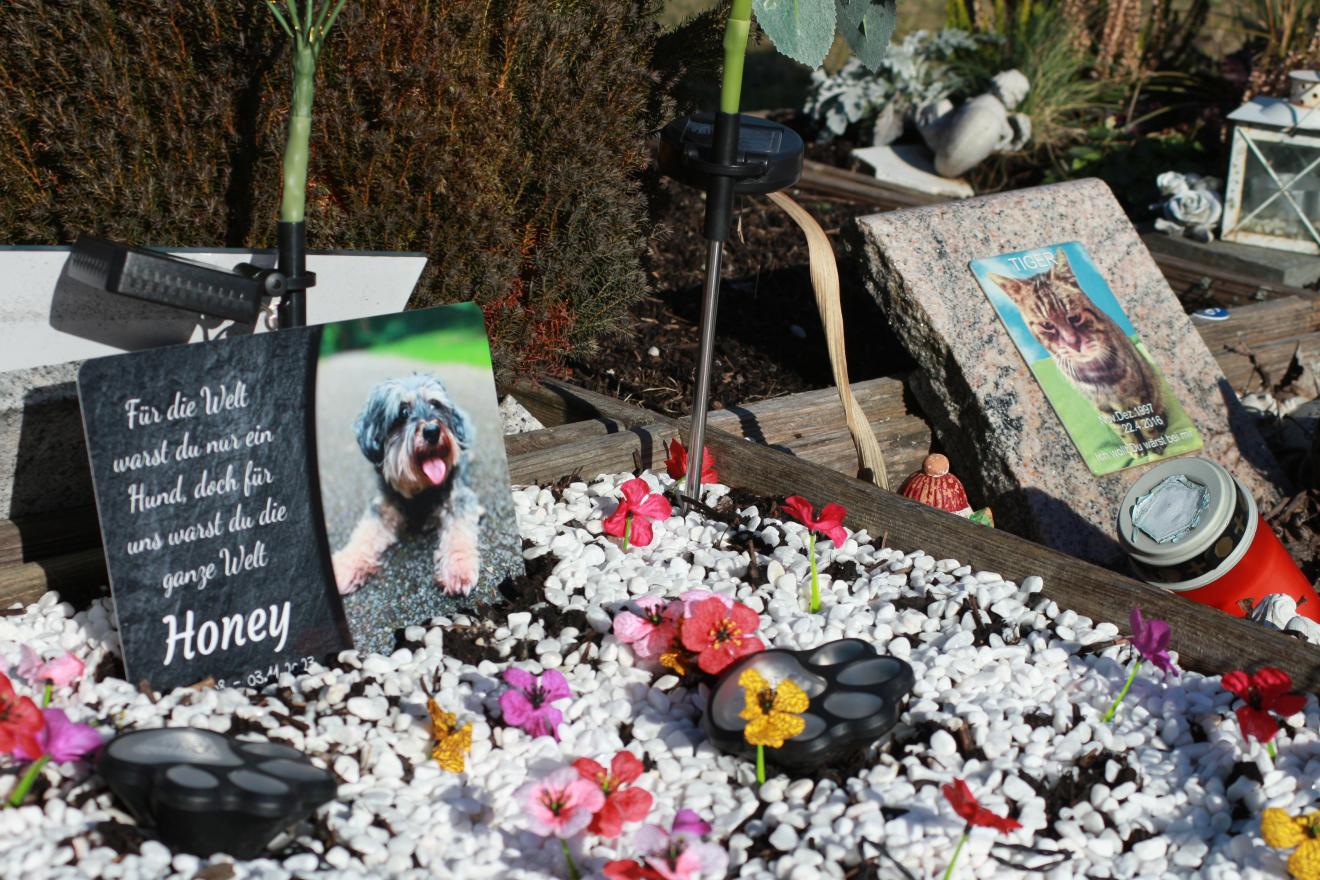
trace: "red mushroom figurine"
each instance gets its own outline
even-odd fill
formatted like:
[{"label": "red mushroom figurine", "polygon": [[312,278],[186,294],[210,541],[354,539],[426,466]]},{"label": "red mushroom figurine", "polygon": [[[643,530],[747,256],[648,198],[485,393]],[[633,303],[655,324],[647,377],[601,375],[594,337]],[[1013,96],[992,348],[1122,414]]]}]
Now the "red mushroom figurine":
[{"label": "red mushroom figurine", "polygon": [[925,458],[920,471],[912,474],[902,485],[898,493],[902,496],[929,506],[965,517],[971,517],[972,510],[965,490],[960,480],[950,473],[950,463],[946,456],[934,452]]}]

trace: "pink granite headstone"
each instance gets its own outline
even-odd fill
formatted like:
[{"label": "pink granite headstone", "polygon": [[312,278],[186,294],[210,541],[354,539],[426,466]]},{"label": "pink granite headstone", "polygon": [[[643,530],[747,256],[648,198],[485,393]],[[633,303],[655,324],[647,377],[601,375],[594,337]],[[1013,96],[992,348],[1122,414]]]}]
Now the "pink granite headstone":
[{"label": "pink granite headstone", "polygon": [[957,472],[967,482],[974,505],[991,505],[997,525],[1068,553],[1119,569],[1126,564],[1113,532],[1118,508],[1128,486],[1146,469],[1140,465],[1100,478],[1091,474],[970,268],[971,261],[1071,241],[1083,244],[1205,443],[1195,454],[1215,460],[1231,471],[1265,507],[1278,498],[1283,475],[1217,364],[1107,186],[1098,180],[1084,180],[861,218],[871,290],[886,311],[897,335],[918,365],[911,384]]}]

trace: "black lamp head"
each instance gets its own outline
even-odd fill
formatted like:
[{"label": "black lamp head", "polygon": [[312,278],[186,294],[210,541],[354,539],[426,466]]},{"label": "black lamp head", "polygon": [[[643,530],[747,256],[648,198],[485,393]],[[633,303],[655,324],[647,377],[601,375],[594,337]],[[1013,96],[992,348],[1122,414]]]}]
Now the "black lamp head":
[{"label": "black lamp head", "polygon": [[170,848],[206,857],[219,851],[241,859],[257,857],[280,831],[302,820],[336,795],[337,785],[334,775],[313,765],[301,751],[273,742],[246,742],[206,730],[191,728],[161,728],[121,733],[106,745],[98,762],[98,772],[142,826],[153,828]]},{"label": "black lamp head", "polygon": [[715,141],[716,113],[704,112],[673,120],[662,129],[659,152],[659,165],[662,172],[688,185],[707,190],[713,176],[733,177],[733,194],[762,194],[778,191],[793,185],[801,178],[805,146],[800,136],[788,127],[768,119],[742,114],[737,117],[738,137],[733,162],[721,162],[717,156]]},{"label": "black lamp head", "polygon": [[84,234],[74,244],[68,263],[69,276],[90,286],[123,296],[228,320],[251,324],[257,319],[264,297],[282,297],[286,291],[286,279],[282,273],[244,263],[229,270],[152,250],[124,245]]},{"label": "black lamp head", "polygon": [[878,655],[873,645],[858,639],[842,639],[808,650],[771,649],[750,655],[729,666],[718,678],[708,700],[701,724],[714,745],[726,752],[752,758],[756,750],[744,740],[745,721],[739,716],[745,706],[743,689],[737,680],[744,670],[754,667],[771,686],[791,678],[810,698],[803,732],[785,741],[782,748],[766,750],[766,758],[786,769],[805,772],[837,760],[879,739],[897,723],[900,707],[916,680],[912,667],[898,658]]}]

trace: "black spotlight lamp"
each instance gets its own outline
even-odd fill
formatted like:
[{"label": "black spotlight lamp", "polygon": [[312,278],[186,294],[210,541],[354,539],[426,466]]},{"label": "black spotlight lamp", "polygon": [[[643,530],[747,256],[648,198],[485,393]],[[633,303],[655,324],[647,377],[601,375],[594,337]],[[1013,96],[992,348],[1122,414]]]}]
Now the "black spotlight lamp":
[{"label": "black spotlight lamp", "polygon": [[[261,268],[248,263],[240,263],[230,270],[153,250],[121,244],[104,239],[83,235],[75,242],[67,264],[68,276],[89,286],[110,293],[207,316],[249,324],[256,323],[264,298],[282,300],[289,294],[291,281],[280,269]],[[314,273],[305,273],[296,280],[304,288],[315,281]]]},{"label": "black spotlight lamp", "polygon": [[882,738],[896,725],[900,710],[916,680],[912,666],[897,658],[879,655],[871,644],[858,639],[842,639],[808,650],[769,649],[740,659],[721,673],[712,689],[701,723],[711,742],[724,752],[754,759],[757,750],[744,739],[745,720],[740,717],[746,698],[738,680],[743,670],[754,669],[771,685],[791,678],[810,698],[803,732],[785,741],[781,748],[766,750],[767,758],[787,770],[805,774],[848,756]]},{"label": "black spotlight lamp", "polygon": [[265,741],[249,742],[201,729],[180,727],[139,730],[118,735],[105,746],[96,768],[110,788],[142,826],[153,829],[169,848],[205,857],[222,852],[240,860],[260,856],[280,832],[301,821],[335,796],[338,787],[334,775],[313,765],[302,752],[288,746]]}]

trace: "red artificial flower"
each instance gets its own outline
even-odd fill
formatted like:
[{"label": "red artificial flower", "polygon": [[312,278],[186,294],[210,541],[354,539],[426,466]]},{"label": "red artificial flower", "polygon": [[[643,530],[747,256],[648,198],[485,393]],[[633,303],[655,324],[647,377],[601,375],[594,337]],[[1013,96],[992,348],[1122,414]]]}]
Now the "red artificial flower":
[{"label": "red artificial flower", "polygon": [[634,478],[621,485],[622,498],[617,509],[603,521],[603,529],[607,534],[619,537],[627,536],[627,541],[636,546],[646,546],[650,544],[653,534],[650,520],[667,519],[672,513],[672,506],[662,495],[650,493],[649,485],[642,479]]},{"label": "red artificial flower", "polygon": [[603,871],[604,876],[610,880],[665,880],[664,876],[653,868],[633,860],[613,860],[605,864]]},{"label": "red artificial flower", "polygon": [[994,828],[1006,834],[1021,827],[1020,823],[1010,818],[998,816],[980,805],[963,779],[955,779],[952,783],[942,786],[942,792],[957,814],[969,825]]},{"label": "red artificial flower", "polygon": [[1238,708],[1236,712],[1243,735],[1267,743],[1271,741],[1279,730],[1279,723],[1271,713],[1275,713],[1281,718],[1287,718],[1304,710],[1305,698],[1302,694],[1289,693],[1293,685],[1289,675],[1281,669],[1273,667],[1263,667],[1250,675],[1242,671],[1231,672],[1221,677],[1223,687],[1246,704]]},{"label": "red artificial flower", "polygon": [[44,727],[44,715],[29,697],[16,695],[10,680],[4,673],[0,673],[0,754],[9,754],[19,752],[23,754],[41,754],[43,750],[36,737]]},{"label": "red artificial flower", "polygon": [[630,751],[622,750],[614,756],[609,771],[597,762],[588,758],[579,758],[573,762],[573,766],[583,778],[591,781],[598,785],[605,797],[604,805],[595,813],[587,830],[591,833],[610,839],[618,837],[625,822],[638,822],[645,818],[651,808],[653,800],[651,794],[640,788],[623,786],[636,780],[644,770],[643,764]]},{"label": "red artificial flower", "polygon": [[764,649],[764,643],[754,635],[759,625],[759,615],[746,605],[734,602],[730,608],[719,598],[712,597],[697,603],[680,627],[683,646],[698,655],[698,667],[707,674],[717,674],[741,657]]},{"label": "red artificial flower", "polygon": [[808,529],[822,534],[831,540],[837,548],[847,540],[847,533],[842,523],[847,512],[844,507],[836,503],[828,503],[822,510],[819,518],[814,518],[812,505],[802,496],[791,496],[786,498],[780,508],[791,517],[805,525]]},{"label": "red artificial flower", "polygon": [[[671,478],[677,480],[685,478],[689,464],[688,452],[684,446],[676,437],[669,442],[669,456],[665,461],[666,471]],[[718,482],[718,474],[714,466],[714,460],[707,447],[703,446],[702,468],[700,480],[703,485]]]}]

